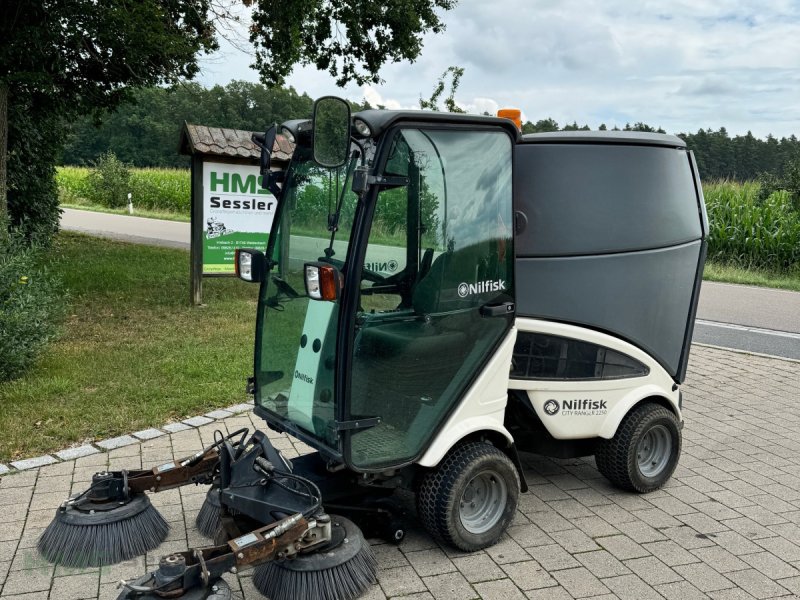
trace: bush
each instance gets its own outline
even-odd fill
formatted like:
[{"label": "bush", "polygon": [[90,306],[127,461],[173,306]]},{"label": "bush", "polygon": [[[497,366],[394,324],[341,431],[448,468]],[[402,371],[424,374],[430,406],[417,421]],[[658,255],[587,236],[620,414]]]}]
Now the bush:
[{"label": "bush", "polygon": [[89,192],[90,200],[97,204],[110,208],[121,208],[127,206],[127,195],[130,191],[130,183],[131,175],[128,166],[119,160],[113,152],[108,152],[101,155],[95,163],[88,177]]},{"label": "bush", "polygon": [[56,277],[45,266],[43,246],[32,243],[18,230],[9,231],[7,223],[0,220],[0,381],[5,381],[19,376],[35,360],[46,344],[56,336],[64,311],[65,302],[62,286]]}]

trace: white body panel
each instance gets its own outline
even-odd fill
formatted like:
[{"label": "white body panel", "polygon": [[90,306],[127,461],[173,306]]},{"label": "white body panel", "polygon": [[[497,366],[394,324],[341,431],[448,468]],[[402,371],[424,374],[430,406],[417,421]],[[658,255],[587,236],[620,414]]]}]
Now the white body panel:
[{"label": "white body panel", "polygon": [[[668,400],[680,421],[679,392],[671,377],[658,363],[645,352],[626,342],[612,336],[578,326],[528,318],[517,318],[515,324],[474,384],[463,397],[458,407],[418,463],[426,467],[436,466],[450,449],[460,440],[470,434],[482,431],[495,431],[503,434],[511,444],[513,439],[503,424],[509,389],[524,390],[541,421],[555,439],[564,440],[613,437],[622,419],[635,404],[648,397],[658,396]],[[646,376],[604,380],[530,380],[510,379],[509,375],[517,333],[527,331],[575,339],[603,346],[623,353],[641,362],[650,369]],[[551,414],[543,408],[551,399],[557,403],[558,411]]]},{"label": "white body panel", "polygon": [[504,426],[505,410],[508,398],[509,373],[517,331],[513,326],[496,352],[473,385],[469,389],[462,399],[459,405],[417,464],[427,467],[435,467],[448,451],[460,440],[472,433],[480,431],[495,431],[505,436],[509,443],[513,443],[513,438]]},{"label": "white body panel", "polygon": [[[612,438],[621,421],[633,405],[647,397],[660,396],[669,401],[679,419],[681,418],[679,406],[679,393],[668,373],[648,354],[632,345],[615,337],[585,328],[554,322],[519,317],[515,323],[520,332],[528,331],[575,339],[607,347],[632,357],[648,367],[650,373],[644,376],[606,380],[559,380],[555,381],[510,379],[509,388],[526,391],[537,414],[551,435],[557,439],[582,439],[595,437]],[[556,400],[558,411],[552,414],[544,409],[549,400]]]}]

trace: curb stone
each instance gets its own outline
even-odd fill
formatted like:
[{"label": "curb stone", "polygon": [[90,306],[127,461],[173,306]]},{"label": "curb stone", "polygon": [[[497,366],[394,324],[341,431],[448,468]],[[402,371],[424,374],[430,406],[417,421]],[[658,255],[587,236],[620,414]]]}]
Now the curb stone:
[{"label": "curb stone", "polygon": [[57,459],[49,455],[43,455],[38,457],[10,462],[11,466],[20,471],[40,467],[59,462]]},{"label": "curb stone", "polygon": [[12,475],[16,472],[58,463],[71,461],[83,457],[100,453],[105,451],[123,447],[169,434],[184,431],[214,422],[214,421],[250,411],[254,408],[252,403],[241,403],[193,417],[174,423],[168,423],[159,428],[151,428],[80,446],[66,448],[49,455],[45,455],[10,462],[9,465],[0,463],[0,475]]}]

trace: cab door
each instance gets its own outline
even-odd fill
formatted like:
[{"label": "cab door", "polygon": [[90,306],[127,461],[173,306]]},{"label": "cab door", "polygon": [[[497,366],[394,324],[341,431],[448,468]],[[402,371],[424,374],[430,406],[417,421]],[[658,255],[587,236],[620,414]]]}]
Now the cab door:
[{"label": "cab door", "polygon": [[422,454],[513,323],[512,138],[499,128],[473,129],[404,128],[394,132],[380,169],[383,175],[407,179],[409,184],[377,193],[362,272],[350,372],[349,418],[354,421],[380,417],[378,426],[350,431],[344,448],[349,465],[360,470],[375,470],[412,462]]}]

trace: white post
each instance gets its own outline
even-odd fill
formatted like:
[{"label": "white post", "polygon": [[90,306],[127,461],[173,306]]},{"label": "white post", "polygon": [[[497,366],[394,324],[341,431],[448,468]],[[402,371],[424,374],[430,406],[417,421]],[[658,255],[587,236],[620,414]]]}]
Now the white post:
[{"label": "white post", "polygon": [[129,192],[127,195],[128,201],[128,213],[132,215],[134,212],[132,202],[132,193]]}]

